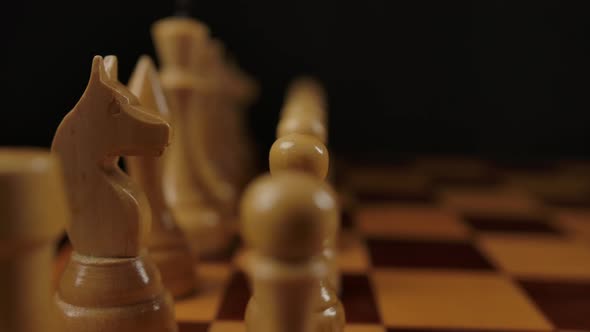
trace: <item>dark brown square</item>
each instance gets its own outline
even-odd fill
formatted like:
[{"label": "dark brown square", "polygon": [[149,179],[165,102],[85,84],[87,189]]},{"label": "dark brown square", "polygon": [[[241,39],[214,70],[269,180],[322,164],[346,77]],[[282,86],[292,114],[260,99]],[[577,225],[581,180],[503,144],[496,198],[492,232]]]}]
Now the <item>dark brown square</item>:
[{"label": "dark brown square", "polygon": [[244,319],[245,311],[246,307],[251,295],[247,278],[243,272],[235,272],[231,277],[227,287],[219,310],[217,314],[217,319],[228,320],[235,320],[240,321]]},{"label": "dark brown square", "polygon": [[486,174],[481,176],[477,177],[468,178],[456,176],[455,177],[446,175],[435,176],[432,180],[432,186],[440,188],[442,187],[445,188],[453,187],[458,188],[492,188],[497,187],[503,183],[500,177],[493,174]]},{"label": "dark brown square", "polygon": [[343,209],[341,213],[341,227],[344,229],[350,229],[354,228],[355,222],[355,212],[353,209],[349,208],[347,209]]},{"label": "dark brown square", "polygon": [[557,329],[567,329],[590,330],[590,281],[585,282],[545,281],[521,280],[520,284],[540,310],[550,319]]},{"label": "dark brown square", "polygon": [[200,257],[201,262],[224,263],[230,263],[232,260],[237,250],[241,245],[241,241],[240,237],[236,235],[231,239],[230,244],[225,250],[214,255]]},{"label": "dark brown square", "polygon": [[471,227],[478,231],[487,232],[525,233],[538,233],[558,235],[562,233],[544,220],[542,219],[522,217],[499,217],[477,216],[465,216],[464,219]]},{"label": "dark brown square", "polygon": [[509,159],[495,160],[494,165],[495,163],[496,168],[502,172],[511,171],[517,171],[531,173],[544,173],[546,174],[557,170],[557,165],[555,162],[546,160],[537,160],[528,158],[526,159]]},{"label": "dark brown square", "polygon": [[452,242],[414,241],[375,239],[369,239],[368,246],[373,266],[380,267],[426,268],[461,269],[490,270],[494,268],[476,248],[467,242]]},{"label": "dark brown square", "polygon": [[380,323],[380,318],[370,282],[366,275],[344,274],[342,277],[342,288],[341,301],[345,309],[346,319],[347,323]]},{"label": "dark brown square", "polygon": [[58,253],[62,250],[67,246],[71,246],[68,236],[65,232],[60,235],[59,240],[57,243],[57,248],[56,252]]},{"label": "dark brown square", "polygon": [[433,192],[428,191],[424,192],[360,192],[357,196],[361,202],[380,203],[410,203],[431,204],[435,204],[435,196]]},{"label": "dark brown square", "polygon": [[583,209],[590,208],[590,199],[587,197],[547,197],[543,198],[543,202],[548,205],[563,208],[572,208],[576,209],[578,208]]},{"label": "dark brown square", "polygon": [[207,332],[209,327],[209,324],[205,323],[185,322],[179,322],[178,327],[179,328],[178,332]]}]

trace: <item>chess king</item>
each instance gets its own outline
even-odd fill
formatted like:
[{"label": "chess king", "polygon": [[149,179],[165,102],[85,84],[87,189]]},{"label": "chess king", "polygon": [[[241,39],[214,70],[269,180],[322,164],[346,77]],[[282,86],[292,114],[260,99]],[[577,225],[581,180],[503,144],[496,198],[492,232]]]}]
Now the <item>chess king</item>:
[{"label": "chess king", "polygon": [[177,332],[171,295],[163,288],[159,272],[147,253],[145,245],[151,222],[151,212],[147,198],[140,188],[116,165],[120,155],[159,156],[170,141],[170,127],[164,120],[142,109],[137,100],[117,79],[117,61],[115,56],[102,57],[96,56],[93,60],[90,80],[83,95],[73,110],[66,115],[56,132],[51,150],[59,156],[63,164],[66,188],[72,211],[72,219],[67,229],[74,251],[62,276],[55,298],[66,324],[66,331],[107,332]]}]

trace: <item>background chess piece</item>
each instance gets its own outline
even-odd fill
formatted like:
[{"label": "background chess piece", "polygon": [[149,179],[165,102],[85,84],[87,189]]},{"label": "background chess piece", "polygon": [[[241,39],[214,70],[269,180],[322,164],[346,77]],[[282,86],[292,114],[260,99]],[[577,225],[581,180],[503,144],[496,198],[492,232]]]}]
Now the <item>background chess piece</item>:
[{"label": "background chess piece", "polygon": [[[311,78],[304,77],[296,79],[290,86],[277,128],[277,139],[271,148],[269,155],[269,163],[271,174],[276,175],[286,171],[296,171],[305,173],[325,182],[330,166],[328,150],[325,145],[327,138],[327,114],[325,108],[325,95],[319,83]],[[345,323],[345,316],[344,309],[337,295],[340,291],[341,283],[336,254],[340,222],[329,228],[323,242],[322,257],[328,269],[328,275],[320,281],[320,288],[314,308],[314,331],[343,331]]]},{"label": "background chess piece", "polygon": [[[132,179],[137,182],[148,198],[152,213],[152,225],[148,243],[149,252],[160,272],[165,287],[176,297],[189,294],[196,289],[196,275],[194,271],[197,257],[191,256],[187,241],[176,223],[175,217],[164,197],[163,184],[163,156],[159,157],[143,156],[125,157],[127,169]],[[129,89],[138,99],[140,104],[147,110],[166,119],[170,118],[166,99],[159,81],[158,73],[151,59],[147,56],[141,56],[138,62],[128,84]]]},{"label": "background chess piece", "polygon": [[116,58],[95,56],[93,60],[90,80],[84,93],[72,111],[66,115],[56,131],[51,150],[58,155],[63,166],[67,194],[73,217],[67,229],[74,251],[64,271],[56,293],[55,299],[65,323],[65,332],[177,332],[172,298],[162,285],[159,272],[145,248],[151,221],[151,212],[147,198],[141,189],[117,166],[119,155],[159,156],[169,142],[170,127],[165,121],[143,109],[134,95],[116,79]]},{"label": "background chess piece", "polygon": [[69,215],[59,160],[47,151],[28,149],[13,149],[1,148],[0,154],[0,295],[0,331],[16,332],[64,331],[53,300],[52,273],[53,269],[54,243],[62,232]]},{"label": "background chess piece", "polygon": [[319,258],[326,232],[338,222],[336,203],[330,190],[321,182],[306,174],[295,172],[283,172],[275,176],[264,176],[258,179],[247,188],[241,204],[242,234],[246,243],[253,251],[247,269],[252,285],[253,295],[247,307],[245,320],[247,331],[303,332],[314,331],[313,312],[319,290],[319,281],[326,276],[325,260]]},{"label": "background chess piece", "polygon": [[202,256],[212,256],[224,251],[230,244],[237,194],[233,185],[226,181],[221,172],[215,166],[214,162],[207,154],[207,108],[211,107],[216,86],[211,82],[199,78],[198,73],[203,70],[199,63],[209,38],[207,28],[195,20],[188,18],[173,17],[160,20],[153,25],[152,34],[161,65],[160,74],[162,84],[171,110],[171,123],[174,129],[174,135],[170,150],[167,155],[164,175],[165,195],[173,210],[181,227],[185,233],[194,252]]},{"label": "background chess piece", "polygon": [[[296,79],[290,84],[277,128],[277,139],[271,148],[269,156],[270,169],[272,174],[284,170],[297,170],[305,172],[325,182],[331,165],[326,144],[327,138],[327,125],[326,96],[321,84],[312,78],[303,76]],[[335,292],[340,293],[340,274],[338,270],[336,259],[336,248],[340,225],[331,231],[325,243],[324,254],[330,268],[328,283]]]},{"label": "background chess piece", "polygon": [[[269,163],[272,176],[279,176],[285,172],[289,173],[295,171],[310,175],[320,181],[325,181],[329,165],[329,157],[327,149],[320,141],[313,137],[300,134],[290,134],[277,139],[271,148],[269,156]],[[336,245],[340,221],[330,224],[323,241],[321,255],[327,268],[327,275],[320,280],[320,289],[316,296],[313,321],[315,325],[314,331],[343,331],[345,323],[345,314],[344,309],[337,295],[341,287],[340,276],[336,258]]]}]

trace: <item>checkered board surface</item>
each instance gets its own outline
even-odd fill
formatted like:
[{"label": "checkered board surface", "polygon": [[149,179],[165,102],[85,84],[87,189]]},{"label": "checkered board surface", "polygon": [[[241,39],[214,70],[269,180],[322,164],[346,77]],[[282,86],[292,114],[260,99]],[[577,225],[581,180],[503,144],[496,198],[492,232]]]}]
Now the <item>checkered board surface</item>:
[{"label": "checkered board surface", "polygon": [[[339,258],[342,274],[341,300],[346,312],[347,332],[440,331],[543,331],[590,330],[590,164],[572,162],[530,167],[519,167],[457,159],[419,159],[409,162],[386,166],[350,168],[344,179],[347,189],[356,193],[356,200],[348,200],[339,247]],[[177,301],[176,312],[181,332],[244,332],[244,310],[250,295],[247,281],[240,268],[244,251],[237,246],[227,257],[214,261],[203,261],[198,267],[201,289],[197,295]]]}]

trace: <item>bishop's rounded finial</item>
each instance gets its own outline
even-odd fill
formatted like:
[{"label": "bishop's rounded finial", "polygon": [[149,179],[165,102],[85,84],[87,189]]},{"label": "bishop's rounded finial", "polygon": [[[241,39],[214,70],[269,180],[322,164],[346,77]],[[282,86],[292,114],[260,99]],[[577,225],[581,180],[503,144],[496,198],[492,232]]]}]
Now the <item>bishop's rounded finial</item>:
[{"label": "bishop's rounded finial", "polygon": [[281,137],[275,141],[270,150],[269,159],[270,170],[273,175],[281,171],[290,170],[295,170],[302,171],[315,177],[321,180],[325,180],[328,172],[329,164],[329,155],[326,146],[320,141],[312,136],[299,134],[289,134]]}]

